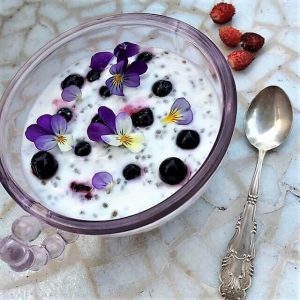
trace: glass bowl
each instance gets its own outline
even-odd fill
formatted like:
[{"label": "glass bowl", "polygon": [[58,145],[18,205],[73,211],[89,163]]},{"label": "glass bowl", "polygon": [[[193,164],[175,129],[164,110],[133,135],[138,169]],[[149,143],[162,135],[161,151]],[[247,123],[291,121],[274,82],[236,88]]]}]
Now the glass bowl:
[{"label": "glass bowl", "polygon": [[[51,41],[32,56],[21,68],[12,80],[4,93],[0,103],[0,178],[1,182],[10,195],[24,210],[51,225],[60,229],[81,234],[118,235],[123,235],[145,231],[160,225],[185,209],[198,198],[221,162],[229,144],[234,128],[236,113],[236,93],[234,79],[223,55],[209,38],[188,24],[169,17],[151,14],[134,13],[115,15],[90,21],[67,31]],[[111,49],[123,41],[128,41],[148,47],[159,47],[177,53],[193,62],[203,69],[215,90],[222,112],[222,119],[217,138],[206,160],[197,172],[182,188],[165,200],[153,207],[137,214],[123,218],[107,221],[87,221],[69,218],[49,210],[38,202],[38,198],[28,184],[22,170],[21,157],[21,146],[26,118],[34,102],[39,94],[45,87],[50,79],[63,69],[83,58],[90,57],[96,52]]]}]

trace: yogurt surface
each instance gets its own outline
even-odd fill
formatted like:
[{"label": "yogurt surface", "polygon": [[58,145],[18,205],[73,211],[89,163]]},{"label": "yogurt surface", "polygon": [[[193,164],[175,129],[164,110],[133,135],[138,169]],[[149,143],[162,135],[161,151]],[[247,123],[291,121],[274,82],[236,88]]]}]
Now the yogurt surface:
[{"label": "yogurt surface", "polygon": [[[29,114],[25,129],[30,125],[36,123],[37,118],[44,114],[54,115],[61,107],[69,107],[73,113],[73,118],[68,124],[68,130],[73,136],[75,145],[81,141],[88,141],[92,147],[92,151],[88,156],[82,157],[75,155],[73,150],[66,152],[61,152],[57,147],[49,151],[57,159],[59,166],[57,172],[53,177],[47,180],[41,180],[33,175],[30,164],[32,156],[38,151],[33,143],[24,137],[22,148],[22,161],[25,175],[31,187],[35,192],[41,204],[53,211],[65,216],[83,220],[106,220],[120,218],[135,214],[145,210],[161,202],[179,189],[199,169],[211,150],[217,136],[221,121],[222,108],[219,104],[215,92],[204,71],[197,66],[174,53],[157,48],[147,48],[153,55],[152,60],[147,63],[148,69],[146,73],[141,75],[140,86],[136,88],[124,87],[124,96],[112,95],[106,98],[99,96],[99,89],[111,75],[108,68],[116,62],[115,57],[97,80],[90,83],[86,79],[82,88],[82,101],[75,104],[71,102],[66,102],[61,99],[61,83],[64,78],[73,73],[80,74],[85,77],[89,70],[90,58],[85,59],[71,66],[53,79],[36,101]],[[104,143],[91,142],[87,135],[87,129],[100,106],[107,106],[117,114],[123,111],[131,113],[147,107],[151,108],[155,119],[151,126],[144,128],[134,128],[135,132],[141,131],[145,138],[146,146],[141,152],[133,153],[126,148],[109,146]],[[176,157],[182,160],[188,167],[188,176],[182,183],[175,185],[168,185],[159,178],[159,167],[162,161],[170,157]],[[114,183],[111,191],[92,189],[91,198],[87,199],[84,194],[72,191],[70,186],[73,181],[91,186],[92,177],[96,172],[107,171],[113,176]],[[179,97],[183,97],[190,103],[193,114],[193,121],[187,125],[179,125],[174,123],[164,124],[160,120],[168,114],[173,103]],[[177,134],[184,129],[194,129],[200,134],[200,143],[194,150],[184,150],[176,145]],[[164,97],[159,97],[153,94],[152,85],[159,80],[167,80],[171,82],[173,87],[171,93]],[[122,172],[125,166],[132,163],[138,165],[141,169],[141,176],[132,180],[127,180],[123,177]]]}]

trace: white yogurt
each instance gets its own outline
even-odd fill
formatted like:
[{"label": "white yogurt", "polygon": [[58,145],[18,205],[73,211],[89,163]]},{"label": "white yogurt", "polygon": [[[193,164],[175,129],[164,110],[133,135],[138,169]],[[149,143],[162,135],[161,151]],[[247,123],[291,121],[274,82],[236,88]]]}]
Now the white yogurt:
[{"label": "white yogurt", "polygon": [[[189,177],[195,173],[206,159],[215,141],[221,122],[221,108],[211,84],[205,76],[204,71],[190,62],[175,54],[161,49],[154,48],[149,50],[156,56],[148,63],[148,71],[141,76],[141,85],[137,88],[124,88],[124,97],[113,95],[104,99],[99,94],[99,88],[105,84],[105,80],[110,77],[109,67],[102,73],[100,79],[93,82],[85,81],[82,90],[83,101],[76,104],[62,101],[60,83],[68,74],[75,73],[85,76],[89,70],[90,59],[88,58],[77,63],[54,78],[36,101],[28,117],[25,128],[36,121],[39,116],[45,114],[55,114],[60,107],[72,107],[73,118],[68,124],[68,129],[73,135],[75,142],[83,140],[90,142],[92,146],[92,152],[86,157],[76,156],[73,151],[62,152],[57,148],[50,151],[55,157],[59,164],[58,170],[54,176],[46,181],[41,181],[32,174],[30,163],[32,156],[38,151],[33,144],[24,137],[22,148],[22,158],[25,175],[30,185],[38,196],[41,203],[49,209],[65,216],[85,220],[106,220],[124,217],[141,212],[161,202],[179,189],[184,183],[173,186],[163,183],[159,177],[159,166],[164,159],[174,156],[180,158],[189,168]],[[87,136],[87,128],[101,105],[112,109],[116,113],[126,110],[130,107],[137,108],[151,107],[154,115],[154,122],[150,127],[134,129],[143,133],[146,141],[146,146],[143,152],[133,153],[125,148],[108,146],[104,144],[90,141]],[[113,175],[114,181],[113,190],[109,193],[95,188],[92,192],[93,198],[87,201],[83,194],[73,192],[70,188],[70,183],[74,181],[91,186],[91,180],[94,174],[102,171],[106,171]],[[189,125],[164,124],[159,120],[168,113],[175,99],[185,97],[190,103],[194,118]],[[192,150],[184,150],[178,147],[175,142],[177,134],[181,129],[194,129],[200,134],[201,141],[198,147]],[[158,97],[153,94],[151,89],[153,84],[159,79],[167,79],[173,83],[173,91],[165,97]],[[130,163],[138,164],[142,170],[141,177],[128,181],[122,175],[123,168]],[[114,59],[110,64],[116,63]]]}]

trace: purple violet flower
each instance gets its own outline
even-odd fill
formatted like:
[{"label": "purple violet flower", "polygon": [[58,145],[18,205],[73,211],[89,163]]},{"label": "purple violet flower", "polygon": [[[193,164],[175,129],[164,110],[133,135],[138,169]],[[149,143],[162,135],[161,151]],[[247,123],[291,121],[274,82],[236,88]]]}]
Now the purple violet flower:
[{"label": "purple violet flower", "polygon": [[110,61],[114,55],[113,53],[109,52],[98,52],[92,56],[90,66],[92,69],[97,70],[102,72],[107,66]]},{"label": "purple violet flower", "polygon": [[91,123],[88,128],[87,131],[88,138],[94,141],[98,142],[102,141],[101,135],[107,135],[116,133],[116,127],[115,122],[116,116],[112,110],[105,106],[101,106],[98,110],[98,114],[101,120],[104,124],[98,123]]},{"label": "purple violet flower", "polygon": [[52,115],[46,114],[41,116],[37,120],[37,124],[33,124],[26,128],[25,134],[26,138],[35,144],[36,148],[40,150],[47,151],[52,149],[57,146],[63,152],[68,151],[72,149],[73,141],[72,135],[67,133],[67,122],[65,118],[59,115]]},{"label": "purple violet flower", "polygon": [[147,71],[147,64],[141,61],[135,61],[128,66],[126,61],[121,61],[116,64],[111,66],[110,72],[113,76],[106,80],[106,85],[112,94],[122,96],[124,96],[123,89],[124,86],[132,87],[136,87],[140,85],[140,75]]},{"label": "purple violet flower", "polygon": [[128,42],[124,42],[119,44],[118,44],[114,50],[114,54],[117,58],[117,62],[121,61],[122,60],[127,61],[128,57],[131,57],[137,54],[138,54],[140,48],[139,45],[132,43]]},{"label": "purple violet flower", "polygon": [[162,122],[167,123],[175,123],[179,125],[186,125],[191,123],[193,119],[193,115],[190,104],[186,99],[182,97],[175,100],[175,101],[171,107],[169,114],[164,118],[163,117]]},{"label": "purple violet flower", "polygon": [[75,85],[70,85],[62,90],[61,96],[64,101],[68,102],[75,101],[79,101],[82,99],[82,95],[81,91],[79,87]]},{"label": "purple violet flower", "polygon": [[99,172],[95,174],[94,175],[92,179],[92,184],[95,188],[100,190],[105,189],[106,189],[108,192],[112,190],[113,182],[113,178],[111,174],[107,172]]}]

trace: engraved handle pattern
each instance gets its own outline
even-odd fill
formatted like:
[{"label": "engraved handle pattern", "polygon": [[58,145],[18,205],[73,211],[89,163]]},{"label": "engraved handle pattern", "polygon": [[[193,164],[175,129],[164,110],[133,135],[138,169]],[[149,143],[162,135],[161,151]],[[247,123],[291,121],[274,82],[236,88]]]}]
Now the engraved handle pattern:
[{"label": "engraved handle pattern", "polygon": [[220,289],[220,293],[225,299],[232,300],[244,299],[246,295],[246,290],[251,286],[251,279],[254,270],[252,262],[255,256],[254,242],[257,225],[255,221],[256,203],[258,195],[259,183],[263,160],[266,152],[260,150],[256,167],[244,208],[236,224],[235,232],[228,246],[226,255],[222,262],[220,277],[221,282]]}]

